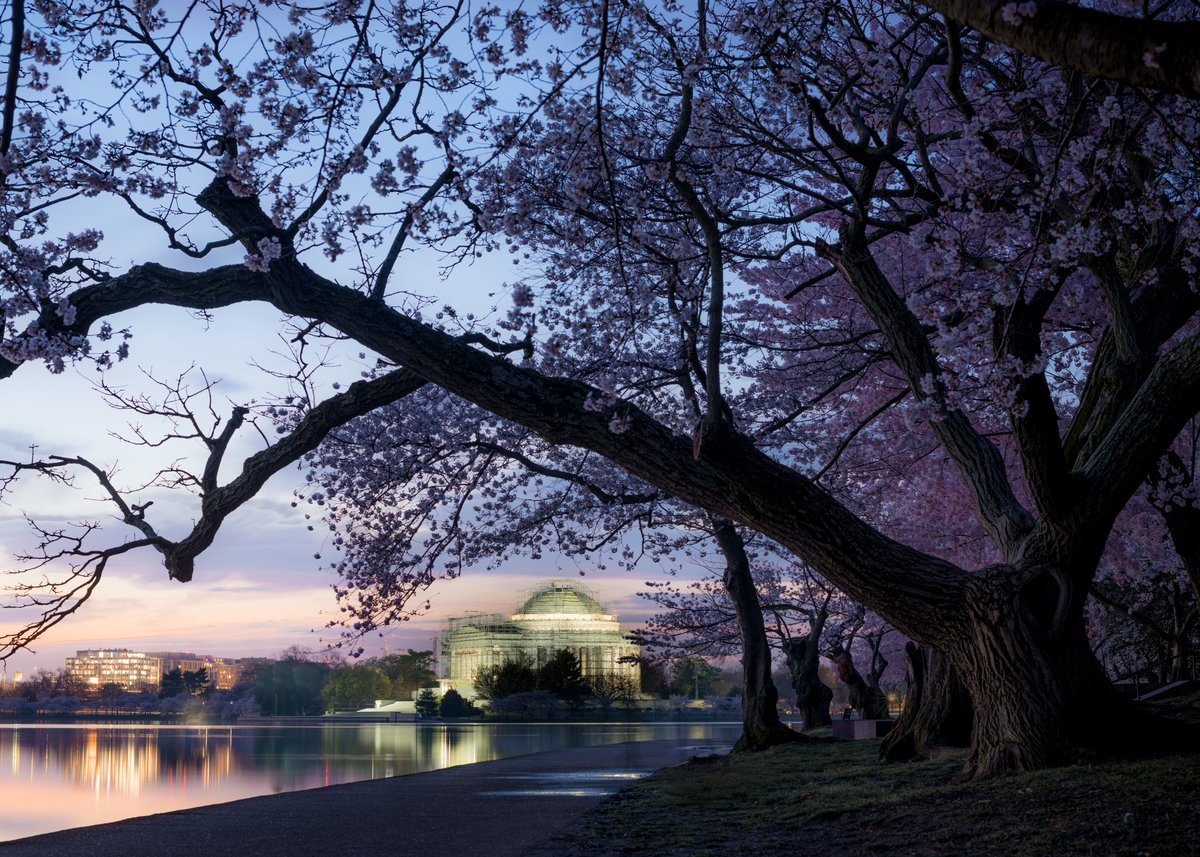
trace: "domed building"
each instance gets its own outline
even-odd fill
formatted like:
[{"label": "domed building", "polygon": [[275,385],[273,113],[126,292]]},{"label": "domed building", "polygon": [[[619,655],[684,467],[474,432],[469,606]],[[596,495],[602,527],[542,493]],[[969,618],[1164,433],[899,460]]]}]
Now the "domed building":
[{"label": "domed building", "polygon": [[444,680],[465,696],[475,696],[474,679],[479,668],[497,666],[507,660],[526,660],[536,669],[549,661],[558,650],[567,648],[577,656],[584,678],[603,675],[616,675],[632,679],[636,688],[640,684],[640,668],[636,660],[641,650],[621,628],[617,617],[609,613],[594,595],[577,582],[547,581],[533,590],[516,613],[506,616],[498,614],[479,614],[448,619],[441,635],[441,664]]}]

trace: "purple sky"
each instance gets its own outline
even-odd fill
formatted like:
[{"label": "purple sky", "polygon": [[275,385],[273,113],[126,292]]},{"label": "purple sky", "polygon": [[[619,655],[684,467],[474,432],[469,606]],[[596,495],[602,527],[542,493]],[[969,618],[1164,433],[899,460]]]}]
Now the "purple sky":
[{"label": "purple sky", "polygon": [[[303,480],[293,468],[276,476],[258,498],[228,519],[215,545],[200,559],[191,584],[169,582],[155,554],[145,551],[113,562],[93,600],[42,639],[36,654],[15,655],[7,664],[8,672],[57,667],[78,648],[113,646],[141,649],[182,649],[227,656],[270,655],[292,644],[318,647],[320,637],[337,638],[322,628],[336,611],[329,574],[318,570],[322,536],[307,531],[301,510],[291,509],[291,493]],[[226,418],[232,403],[242,404],[256,395],[285,392],[284,384],[256,367],[287,369],[277,312],[266,307],[243,305],[214,313],[210,322],[176,309],[147,307],[111,319],[115,328],[132,328],[131,358],[106,374],[109,385],[144,391],[150,388],[143,371],[167,381],[196,365],[222,384],[217,388],[217,411]],[[40,366],[26,366],[3,383],[4,409],[0,416],[0,459],[27,459],[35,443],[38,455],[83,455],[102,467],[120,465],[119,484],[139,485],[185,450],[146,450],[121,443],[107,433],[128,433],[129,414],[110,409],[90,386],[97,376],[88,365],[53,378]],[[624,622],[644,619],[646,604],[633,595],[654,572],[596,574],[569,558],[549,557],[539,562],[520,561],[500,572],[472,572],[432,589],[433,612],[389,633],[389,648],[430,647],[441,618],[469,611],[504,611],[519,605],[522,593],[539,581],[555,577],[577,579],[580,571],[588,572],[585,581]],[[78,491],[64,491],[27,478],[0,509],[0,569],[14,569],[13,555],[35,544],[21,517],[26,512],[41,522],[101,521],[109,545],[135,535],[114,518],[112,507],[99,502],[97,486],[81,478]],[[162,235],[109,200],[81,199],[54,215],[58,230],[100,225],[107,236],[101,248],[117,270],[152,261],[176,267],[204,267],[242,261],[243,250],[231,247],[199,261],[168,250]],[[504,254],[490,255],[441,277],[443,260],[429,253],[405,255],[396,274],[404,289],[482,316],[497,302],[506,311],[504,279],[512,274],[511,260]],[[149,491],[138,494],[139,501],[155,500],[147,516],[166,537],[182,537],[197,513],[197,499],[180,492]],[[243,431],[225,459],[234,466],[264,443],[251,432]],[[348,276],[313,252],[305,260],[333,277]],[[342,382],[356,378],[355,355],[343,359]],[[0,611],[0,627],[12,627],[16,616]],[[201,233],[207,228],[202,218],[192,228]]]},{"label": "purple sky", "polygon": [[[44,637],[35,654],[21,653],[8,661],[8,673],[57,668],[79,648],[111,646],[145,650],[188,650],[223,656],[269,656],[292,644],[319,647],[321,639],[336,639],[337,632],[323,629],[336,609],[331,574],[319,570],[314,554],[323,550],[322,534],[307,531],[302,509],[291,508],[291,491],[303,482],[300,472],[292,468],[277,475],[257,498],[227,520],[216,543],[200,559],[192,583],[170,582],[156,555],[146,550],[114,561],[91,602]],[[4,383],[5,403],[22,403],[0,420],[0,457],[25,459],[36,442],[39,454],[82,455],[104,466],[119,464],[121,482],[136,485],[174,455],[125,445],[106,432],[128,432],[129,415],[106,406],[90,386],[95,373],[88,366],[51,378],[41,367],[29,366]],[[193,362],[204,366],[210,377],[223,379],[218,391],[240,402],[257,390],[282,388],[249,364],[252,359],[265,360],[261,332],[274,330],[274,312],[246,306],[218,313],[208,328],[179,311],[147,308],[118,321],[134,329],[133,358],[109,371],[109,384],[146,387],[142,368],[166,378],[186,371]],[[470,611],[507,611],[519,605],[523,592],[547,578],[583,579],[624,622],[644,619],[646,604],[634,595],[651,572],[592,574],[586,561],[549,557],[538,562],[518,561],[502,571],[470,571],[431,590],[434,610],[387,633],[388,648],[431,648],[442,618]],[[81,478],[74,492],[26,479],[0,512],[0,552],[6,569],[14,567],[11,555],[34,544],[20,513],[24,510],[42,522],[100,520],[112,542],[133,536],[98,499],[97,487]],[[196,499],[180,491],[139,494],[156,500],[149,517],[164,535],[180,536],[197,512]],[[260,448],[262,441],[246,431],[241,454]],[[0,623],[10,626],[16,616],[0,612]],[[226,414],[229,405],[218,399],[219,411]]]}]

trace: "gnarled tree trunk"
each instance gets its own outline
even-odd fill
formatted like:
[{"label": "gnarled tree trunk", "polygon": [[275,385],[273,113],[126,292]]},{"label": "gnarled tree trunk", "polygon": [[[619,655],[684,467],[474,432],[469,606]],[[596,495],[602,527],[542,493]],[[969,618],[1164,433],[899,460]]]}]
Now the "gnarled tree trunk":
[{"label": "gnarled tree trunk", "polygon": [[721,521],[714,526],[714,535],[726,561],[724,584],[735,609],[743,648],[743,688],[742,699],[743,733],[734,746],[734,751],[763,749],[780,744],[802,740],[803,736],[789,728],[779,720],[777,708],[778,696],[771,672],[771,654],[757,592],[752,578],[743,540],[732,523]]},{"label": "gnarled tree trunk", "polygon": [[881,744],[880,759],[888,761],[904,761],[927,754],[936,747],[965,747],[969,745],[972,732],[973,715],[970,697],[954,670],[942,655],[929,646],[920,646],[910,641],[906,646],[908,692],[903,713]]},{"label": "gnarled tree trunk", "polygon": [[805,730],[831,725],[830,707],[834,692],[821,680],[819,672],[819,642],[828,614],[826,610],[819,610],[807,635],[787,640],[784,645],[792,686],[796,695],[796,705],[802,716]]},{"label": "gnarled tree trunk", "polygon": [[850,652],[839,645],[831,654],[837,668],[839,680],[846,684],[849,690],[849,706],[858,711],[864,719],[886,719],[890,716],[886,697],[879,689],[868,684],[854,665]]},{"label": "gnarled tree trunk", "polygon": [[1114,689],[1088,644],[1082,615],[1086,588],[1074,585],[1067,574],[1058,569],[999,566],[986,569],[974,579],[967,598],[968,622],[956,626],[966,631],[959,638],[945,637],[938,644],[961,679],[973,702],[974,726],[964,776],[975,779],[1110,756],[1137,749],[1200,747],[1200,732],[1193,727],[1158,719],[1137,710]]}]

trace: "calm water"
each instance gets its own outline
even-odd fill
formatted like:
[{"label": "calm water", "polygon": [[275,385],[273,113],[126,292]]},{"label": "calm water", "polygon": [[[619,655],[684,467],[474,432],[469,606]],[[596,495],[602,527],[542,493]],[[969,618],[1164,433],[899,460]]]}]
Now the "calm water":
[{"label": "calm water", "polygon": [[294,726],[212,726],[0,724],[0,840],[255,796],[425,771],[540,751],[628,741],[674,738],[733,742],[740,732],[740,724],[701,723],[573,724],[475,724],[441,725],[383,723]]}]

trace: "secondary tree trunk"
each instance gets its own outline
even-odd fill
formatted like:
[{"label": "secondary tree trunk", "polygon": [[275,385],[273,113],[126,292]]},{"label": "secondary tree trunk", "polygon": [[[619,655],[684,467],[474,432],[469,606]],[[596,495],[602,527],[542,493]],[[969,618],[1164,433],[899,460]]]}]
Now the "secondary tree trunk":
[{"label": "secondary tree trunk", "polygon": [[720,521],[714,527],[714,534],[726,562],[724,585],[735,608],[743,649],[743,688],[742,699],[743,733],[734,746],[735,751],[765,749],[772,746],[802,740],[803,736],[789,728],[780,721],[777,708],[778,696],[771,672],[771,654],[757,592],[752,577],[744,543],[735,526],[727,521]]},{"label": "secondary tree trunk", "polygon": [[820,610],[814,620],[812,627],[807,635],[787,640],[785,644],[785,650],[792,686],[796,694],[796,705],[803,719],[805,730],[831,725],[830,707],[834,692],[821,680],[819,672],[819,643],[828,613],[824,610]]},{"label": "secondary tree trunk", "polygon": [[972,704],[966,689],[946,659],[934,649],[910,641],[906,646],[908,692],[903,713],[881,744],[880,758],[887,761],[904,761],[927,754],[936,747],[967,747],[971,739],[973,718]]},{"label": "secondary tree trunk", "polygon": [[846,684],[849,690],[849,706],[858,711],[864,719],[888,719],[889,713],[886,697],[879,689],[868,684],[854,665],[850,652],[839,645],[831,654],[837,667],[839,680]]}]

